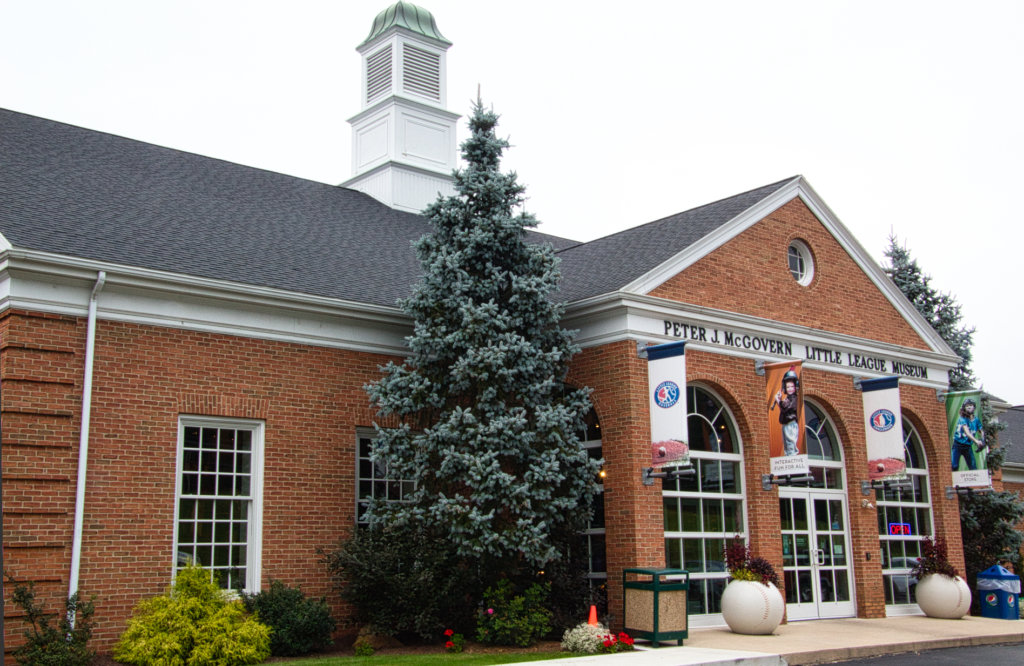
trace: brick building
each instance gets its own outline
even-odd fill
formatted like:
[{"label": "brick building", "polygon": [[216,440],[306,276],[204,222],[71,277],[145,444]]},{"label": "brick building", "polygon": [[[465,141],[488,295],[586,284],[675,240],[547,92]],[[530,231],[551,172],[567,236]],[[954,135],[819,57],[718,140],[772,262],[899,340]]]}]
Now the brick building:
[{"label": "brick building", "polygon": [[[999,421],[1005,425],[1005,429],[999,433],[999,445],[1006,450],[1006,455],[1001,472],[1001,478],[1003,490],[1015,493],[1024,500],[1024,404],[1009,407],[999,415]],[[1024,523],[1018,525],[1018,530],[1024,531]]]},{"label": "brick building", "polygon": [[[179,563],[191,557],[224,573],[226,583],[255,591],[273,578],[333,598],[317,548],[329,547],[355,526],[360,500],[372,493],[401,492],[366,459],[374,415],[363,388],[387,360],[400,358],[412,323],[394,306],[420,275],[410,242],[430,229],[414,211],[450,186],[456,116],[445,109],[445,39],[428,13],[401,2],[380,13],[360,51],[364,67],[363,110],[352,119],[355,178],[338,188],[6,111],[0,115],[0,347],[4,565],[17,579],[32,580],[50,604],[75,589],[97,596],[96,648],[108,650],[138,600],[163,592]],[[580,330],[570,381],[593,388],[596,422],[588,443],[606,459],[602,518],[589,530],[594,581],[607,583],[611,612],[621,609],[620,570],[631,566],[680,567],[691,572],[690,612],[693,624],[720,624],[724,541],[739,535],[784,573],[788,619],[916,613],[905,573],[923,535],[945,536],[955,564],[962,568],[957,502],[942,492],[950,483],[942,392],[956,359],[803,177],[794,177],[587,243],[532,233],[531,237],[553,245],[562,261],[565,326]],[[697,478],[645,485],[640,471],[651,463],[644,345],[686,339],[690,442]],[[805,486],[761,487],[769,466],[763,378],[758,363],[801,359],[813,482]],[[899,375],[911,492],[861,489],[868,477],[862,402],[856,379]],[[890,522],[911,524],[910,534],[889,536]],[[18,622],[8,622],[7,647],[18,642]]]}]

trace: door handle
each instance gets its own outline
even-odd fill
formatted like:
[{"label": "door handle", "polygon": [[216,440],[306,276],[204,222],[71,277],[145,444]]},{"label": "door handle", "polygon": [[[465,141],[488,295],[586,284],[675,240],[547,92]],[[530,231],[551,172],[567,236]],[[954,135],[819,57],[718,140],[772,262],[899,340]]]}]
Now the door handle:
[{"label": "door handle", "polygon": [[815,549],[815,554],[816,564],[819,566],[825,566],[825,551],[822,549]]}]

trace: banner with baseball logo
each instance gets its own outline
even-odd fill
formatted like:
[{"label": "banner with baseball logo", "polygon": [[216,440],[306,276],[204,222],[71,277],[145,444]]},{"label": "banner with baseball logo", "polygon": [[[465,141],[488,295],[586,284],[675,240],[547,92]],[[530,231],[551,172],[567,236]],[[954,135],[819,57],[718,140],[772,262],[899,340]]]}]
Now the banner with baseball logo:
[{"label": "banner with baseball logo", "polygon": [[899,377],[893,376],[874,379],[862,379],[861,383],[865,424],[865,435],[868,464],[868,476],[870,480],[898,480],[906,477],[906,467],[903,438],[899,388]]},{"label": "banner with baseball logo", "polygon": [[685,341],[647,347],[652,459],[652,467],[659,467],[669,464],[686,464],[689,460],[687,420]]},{"label": "banner with baseball logo", "polygon": [[778,476],[800,474],[805,474],[809,471],[806,445],[803,394],[801,386],[802,365],[800,361],[786,361],[765,365],[767,409],[771,473]]},{"label": "banner with baseball logo", "polygon": [[981,393],[976,391],[946,393],[946,408],[948,431],[950,441],[953,485],[957,487],[987,487],[991,485],[991,480],[987,466],[988,443],[985,439],[984,428],[981,418]]}]

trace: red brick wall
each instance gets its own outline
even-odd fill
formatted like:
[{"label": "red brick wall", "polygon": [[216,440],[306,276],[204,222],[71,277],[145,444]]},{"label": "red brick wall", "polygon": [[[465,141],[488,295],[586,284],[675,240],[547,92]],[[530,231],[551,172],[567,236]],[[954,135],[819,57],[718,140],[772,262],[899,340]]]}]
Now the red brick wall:
[{"label": "red brick wall", "polygon": [[[652,296],[740,313],[922,349],[927,346],[799,198],[790,202],[650,292]],[[809,246],[814,257],[815,272],[813,282],[807,287],[798,286],[787,269],[787,248],[794,239],[801,239]]]},{"label": "red brick wall", "polygon": [[[37,600],[51,608],[59,607],[67,592],[73,517],[81,395],[82,362],[77,350],[84,346],[85,328],[76,318],[9,311],[0,316],[0,379],[2,383],[2,401],[3,547],[4,571],[18,581],[34,580]],[[8,652],[22,642],[21,611],[11,603],[12,583],[6,579],[4,611],[5,647]]]},{"label": "red brick wall", "polygon": [[[370,425],[373,416],[362,386],[377,376],[382,356],[277,342],[101,321],[98,325],[81,589],[98,597],[96,648],[110,649],[136,601],[162,592],[169,582],[172,558],[177,422],[180,414],[251,418],[266,422],[262,576],[301,585],[308,594],[334,597],[315,549],[334,544],[351,525],[354,513],[356,427]],[[54,603],[66,593],[77,460],[85,325],[79,318],[8,312],[0,317],[0,375],[3,381],[4,561],[15,577],[40,581],[41,597]],[[920,348],[926,346],[806,208],[795,200],[653,291],[652,295]],[[593,399],[601,422],[606,471],[605,490],[610,611],[622,615],[621,572],[624,567],[664,567],[661,483],[643,487],[640,471],[650,463],[646,362],[638,357],[635,342],[625,341],[585,350],[574,359],[570,381],[594,388]],[[760,475],[768,471],[767,424],[760,410],[765,386],[750,360],[692,350],[687,353],[688,379],[711,387],[730,405],[743,441],[749,533],[754,551],[782,567],[777,490],[761,491]],[[844,446],[858,615],[873,618],[884,614],[875,510],[861,507],[860,481],[866,478],[861,399],[850,376],[805,369],[805,392],[834,419]],[[901,390],[905,413],[919,429],[930,464],[935,530],[948,539],[955,565],[963,567],[956,500],[946,500],[942,490],[949,484],[944,411],[933,390],[904,385]],[[792,238],[803,238],[815,254],[816,278],[808,288],[797,287],[785,266],[786,247]],[[18,642],[17,621],[7,630],[8,646]]]},{"label": "red brick wall", "polygon": [[[922,349],[929,348],[803,203],[794,200],[649,293],[653,296],[767,318]],[[606,501],[611,612],[621,612],[621,568],[632,566],[664,566],[660,481],[648,489],[640,486],[639,470],[647,465],[649,427],[645,362],[637,358],[635,342],[629,341],[587,350],[574,360],[572,381],[595,388],[593,397],[602,425],[604,454],[608,462]],[[753,360],[699,351],[687,351],[687,380],[711,387],[730,406],[743,442],[749,536],[753,551],[782,569],[778,490],[761,491],[760,476],[769,471],[768,422],[763,416],[764,378],[755,373]],[[858,616],[879,618],[885,615],[876,509],[862,506],[863,498],[874,504],[874,495],[864,496],[859,486],[867,477],[862,395],[853,387],[853,377],[809,368],[804,373],[805,396],[819,404],[834,421],[844,448],[852,560]],[[954,565],[963,568],[957,501],[945,499],[944,488],[949,485],[944,410],[933,389],[903,385],[900,392],[906,415],[919,430],[929,462],[935,531],[948,539]],[[793,238],[808,243],[815,257],[815,278],[808,287],[797,286],[787,269],[786,250]]]},{"label": "red brick wall", "polygon": [[[163,592],[171,576],[178,415],[185,414],[261,419],[265,422],[262,583],[274,578],[302,587],[308,595],[334,597],[316,549],[333,545],[353,523],[355,507],[355,428],[370,425],[374,417],[362,385],[378,376],[383,356],[276,342],[100,321],[97,332],[88,480],[80,590],[96,597],[98,623],[92,647],[108,651],[138,600]],[[17,578],[40,581],[41,598],[54,604],[66,594],[74,504],[85,336],[83,320],[9,312],[2,320],[4,520],[4,564]],[[18,643],[19,622],[10,622],[6,645]],[[345,627],[343,607],[334,610]],[[14,617],[13,607],[7,603],[8,620]]]},{"label": "red brick wall", "polygon": [[638,356],[636,342],[626,341],[585,350],[574,358],[570,380],[575,385],[594,388],[591,398],[600,421],[605,468],[604,491],[608,580],[608,608],[615,621],[621,623],[623,604],[621,584],[622,569],[634,567],[664,568],[665,564],[661,485],[643,486],[641,476],[642,470],[650,465],[650,427],[648,410],[646,361]]},{"label": "red brick wall", "polygon": [[[600,419],[607,474],[605,486],[610,612],[620,618],[622,606],[621,571],[627,567],[665,567],[661,481],[650,487],[641,486],[640,470],[649,464],[649,426],[645,361],[637,357],[635,342],[628,341],[585,350],[574,361],[571,381],[594,388],[592,398]],[[783,567],[778,490],[763,491],[760,486],[761,475],[769,471],[768,420],[763,416],[764,377],[756,375],[753,360],[699,351],[687,351],[687,381],[708,386],[725,401],[734,416],[743,445],[749,537],[753,552],[770,560],[781,573]],[[850,550],[858,617],[885,617],[876,507],[862,507],[862,499],[875,504],[874,494],[863,496],[860,486],[867,474],[862,394],[854,388],[853,377],[805,367],[803,377],[804,395],[822,408],[833,421],[843,447],[851,539]],[[928,461],[936,533],[947,538],[954,567],[963,568],[957,500],[946,500],[944,490],[949,483],[944,409],[934,390],[915,386],[901,386],[901,399],[905,415],[919,431]]]},{"label": "red brick wall", "polygon": [[[769,471],[768,433],[769,421],[763,416],[764,377],[755,374],[753,360],[693,351],[687,353],[688,382],[700,383],[711,388],[725,400],[734,415],[743,444],[749,536],[752,550],[772,562],[781,573],[783,564],[780,531],[778,490],[763,491],[760,486],[761,475]],[[804,395],[824,410],[833,421],[843,448],[846,476],[852,559],[858,617],[881,617],[885,616],[876,510],[862,507],[861,481],[867,479],[867,464],[864,439],[862,395],[854,389],[852,377],[805,367],[803,374]],[[917,406],[930,414],[933,428],[939,423],[944,429],[944,413],[932,390],[903,386],[901,393],[902,404]],[[945,501],[940,489],[934,506],[937,529],[943,534],[956,516],[955,501]],[[927,453],[929,460],[935,460],[937,452],[930,449]],[[959,524],[955,522],[955,536],[959,542]],[[954,557],[963,558],[960,550]],[[873,494],[867,498],[874,504]]]}]

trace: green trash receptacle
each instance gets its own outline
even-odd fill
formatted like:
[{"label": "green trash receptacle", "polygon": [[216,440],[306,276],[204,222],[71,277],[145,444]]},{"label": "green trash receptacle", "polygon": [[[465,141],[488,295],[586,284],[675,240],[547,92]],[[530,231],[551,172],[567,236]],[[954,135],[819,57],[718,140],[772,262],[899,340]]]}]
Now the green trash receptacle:
[{"label": "green trash receptacle", "polygon": [[661,642],[676,640],[680,646],[688,636],[687,597],[689,585],[689,575],[687,571],[678,569],[660,569],[631,568],[623,570],[623,605],[624,631],[633,637],[649,640],[655,647]]}]

